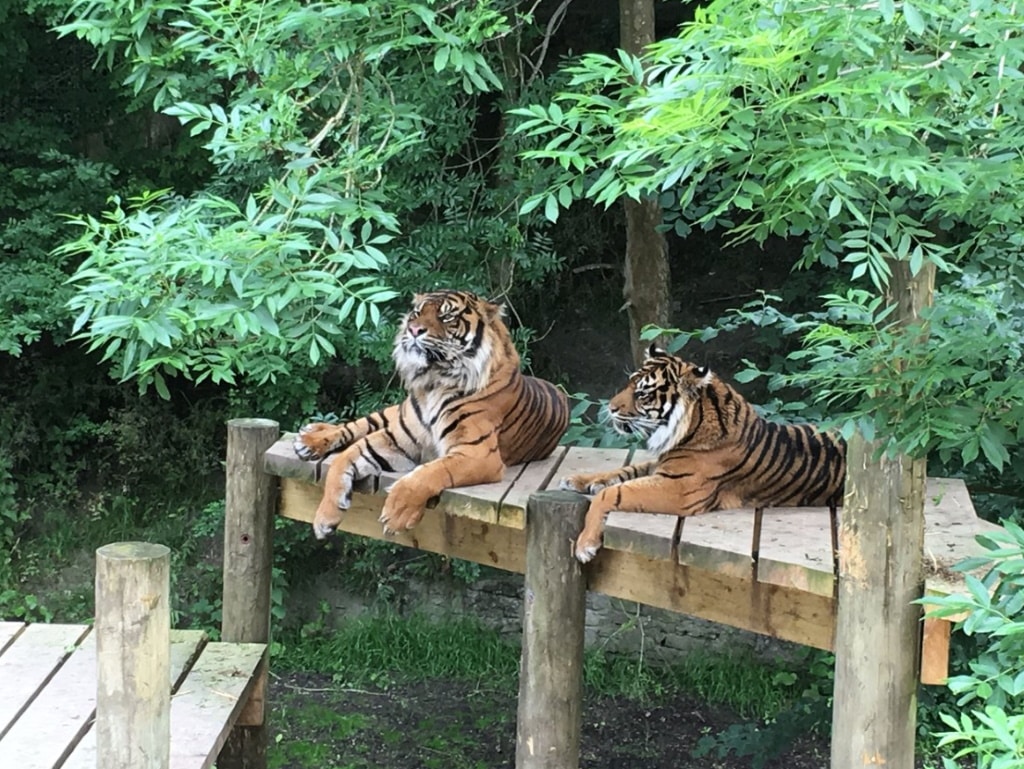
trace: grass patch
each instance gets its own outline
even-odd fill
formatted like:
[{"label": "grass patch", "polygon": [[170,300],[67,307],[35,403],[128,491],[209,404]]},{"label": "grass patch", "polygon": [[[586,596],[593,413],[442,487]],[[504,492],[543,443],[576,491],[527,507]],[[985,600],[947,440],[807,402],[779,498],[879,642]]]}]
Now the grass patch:
[{"label": "grass patch", "polygon": [[[315,671],[333,676],[335,680],[349,686],[377,686],[385,689],[393,681],[419,681],[445,679],[473,682],[481,687],[514,692],[518,685],[520,645],[471,619],[437,623],[421,616],[401,617],[391,613],[378,613],[355,618],[338,629],[305,636],[296,632],[275,645],[274,669],[296,671]],[[584,681],[587,692],[601,696],[658,699],[683,693],[715,705],[724,705],[745,718],[771,718],[799,695],[800,677],[780,664],[767,663],[749,654],[714,655],[694,652],[675,665],[653,665],[640,658],[607,654],[600,650],[587,650],[584,661]]]},{"label": "grass patch", "polygon": [[338,629],[315,635],[296,634],[275,646],[274,666],[286,670],[312,670],[332,675],[337,680],[352,686],[376,685],[385,688],[392,677],[408,681],[450,678],[456,680],[485,682],[489,687],[513,689],[517,685],[519,649],[495,632],[470,619],[438,623],[419,616],[405,618],[386,612],[356,618]]}]

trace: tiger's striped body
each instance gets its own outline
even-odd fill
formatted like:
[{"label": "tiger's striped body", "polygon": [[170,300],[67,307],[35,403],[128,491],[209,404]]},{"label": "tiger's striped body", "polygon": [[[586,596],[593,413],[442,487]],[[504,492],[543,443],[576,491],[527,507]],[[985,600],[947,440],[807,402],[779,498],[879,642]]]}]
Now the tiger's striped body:
[{"label": "tiger's striped body", "polygon": [[627,386],[608,403],[614,429],[643,436],[658,459],[603,473],[575,475],[562,480],[562,487],[594,495],[574,551],[578,560],[591,561],[600,547],[605,520],[610,511],[658,513],[687,516],[723,509],[750,507],[824,505],[841,500],[845,475],[845,445],[839,438],[810,425],[781,425],[765,421],[737,391],[707,370],[652,347],[642,367],[630,377]]},{"label": "tiger's striped body", "polygon": [[313,459],[341,450],[328,470],[323,496],[314,518],[314,534],[322,539],[335,530],[350,503],[353,482],[383,472],[410,471],[390,489],[380,517],[386,533],[411,529],[420,519],[427,502],[446,488],[501,481],[506,466],[544,458],[554,449],[569,423],[569,409],[564,393],[548,382],[521,374],[519,357],[501,317],[501,307],[463,291],[437,291],[414,297],[413,309],[404,317],[392,353],[407,393],[405,401],[343,425],[315,423],[304,426],[294,441],[294,450],[303,459]]}]

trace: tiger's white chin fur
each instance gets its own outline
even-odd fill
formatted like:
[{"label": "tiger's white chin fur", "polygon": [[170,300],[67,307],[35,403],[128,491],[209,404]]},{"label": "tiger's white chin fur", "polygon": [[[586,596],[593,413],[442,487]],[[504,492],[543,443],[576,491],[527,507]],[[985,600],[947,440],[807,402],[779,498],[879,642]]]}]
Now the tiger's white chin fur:
[{"label": "tiger's white chin fur", "polygon": [[647,439],[647,447],[650,452],[659,456],[679,443],[686,434],[689,427],[689,421],[685,404],[681,400],[675,404],[666,421],[661,424]]},{"label": "tiger's white chin fur", "polygon": [[406,343],[400,337],[393,350],[393,358],[399,375],[406,390],[429,390],[441,388],[453,388],[462,393],[477,392],[486,385],[490,377],[490,363],[492,346],[487,338],[483,340],[473,357],[469,358],[458,356],[453,360],[439,361],[430,361],[426,352],[415,345]]}]

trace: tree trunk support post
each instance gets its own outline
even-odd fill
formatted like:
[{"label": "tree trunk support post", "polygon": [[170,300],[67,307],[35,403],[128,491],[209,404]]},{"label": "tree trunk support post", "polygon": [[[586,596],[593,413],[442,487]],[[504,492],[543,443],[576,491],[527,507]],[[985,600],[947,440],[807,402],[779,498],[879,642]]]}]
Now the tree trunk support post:
[{"label": "tree trunk support post", "polygon": [[[248,643],[270,643],[270,627],[272,558],[272,540],[277,491],[277,478],[264,472],[263,457],[266,450],[276,442],[280,434],[279,423],[264,419],[234,419],[227,422],[226,484],[223,572],[222,641]],[[266,765],[267,736],[264,710],[267,679],[267,661],[265,657],[257,672],[256,684],[217,760],[218,769],[260,769]]]},{"label": "tree trunk support post", "polygon": [[109,769],[168,769],[170,738],[170,620],[169,597],[170,551],[165,545],[137,542],[107,544],[96,551],[96,606],[95,629],[97,649],[97,692],[96,715],[97,765]]},{"label": "tree trunk support post", "polygon": [[523,632],[517,718],[516,769],[578,769],[582,718],[582,686],[586,582],[582,567],[573,556],[573,544],[582,527],[589,501],[581,495],[564,491],[545,491],[532,494],[527,503]]},{"label": "tree trunk support post", "polygon": [[[884,455],[882,441],[868,441],[857,431],[848,445],[846,493],[839,531],[839,557],[831,759],[831,769],[860,769],[871,766],[884,766],[888,769],[913,769],[916,728],[916,710],[921,648],[921,606],[913,602],[923,596],[924,495],[927,462],[902,455]],[[894,261],[887,299],[897,307],[896,317],[904,327],[919,322],[921,310],[931,304],[935,266],[927,264],[914,276],[907,262]]]},{"label": "tree trunk support post", "polygon": [[[630,326],[630,343],[634,364],[638,367],[642,364],[649,342],[641,342],[640,335],[644,327],[651,324],[665,328],[669,325],[670,311],[670,277],[667,242],[660,228],[663,223],[663,212],[657,197],[644,197],[636,201],[627,196],[623,200],[626,225],[626,250],[624,262],[623,294]],[[655,41],[655,0],[619,0],[620,48],[633,55],[642,56],[646,47]],[[664,346],[667,339],[660,337],[655,342]]]}]

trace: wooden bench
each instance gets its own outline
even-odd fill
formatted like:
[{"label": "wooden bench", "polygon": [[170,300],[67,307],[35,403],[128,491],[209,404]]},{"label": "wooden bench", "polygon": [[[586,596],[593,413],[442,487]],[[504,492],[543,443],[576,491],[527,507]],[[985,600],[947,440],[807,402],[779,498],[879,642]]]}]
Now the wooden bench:
[{"label": "wooden bench", "polygon": [[[612,513],[607,522],[603,551],[584,571],[587,589],[821,649],[834,649],[837,575],[837,524],[827,508],[776,508],[763,510],[730,510],[683,519],[663,515]],[[414,530],[388,538],[396,543],[521,573],[525,571],[527,501],[534,493],[557,486],[558,478],[572,473],[616,468],[634,459],[630,450],[562,447],[546,460],[508,468],[503,483],[445,490]],[[926,594],[941,595],[964,590],[963,576],[950,570],[959,561],[980,551],[974,537],[1000,528],[977,518],[963,480],[938,478],[928,480],[925,514]],[[284,436],[265,453],[265,472],[280,478],[280,515],[299,521],[311,522],[322,492],[318,485],[332,459],[305,463],[294,454],[291,435]],[[388,475],[358,486],[351,506],[338,529],[374,539],[384,539],[378,519],[385,495],[399,475]],[[955,618],[924,621],[920,676],[923,683],[942,684],[947,676],[950,629]]]},{"label": "wooden bench", "polygon": [[259,453],[238,454],[229,463],[225,521],[223,617],[220,642],[209,642],[202,631],[177,631],[170,628],[170,550],[162,545],[142,542],[115,543],[99,548],[96,560],[96,625],[0,623],[0,767],[24,769],[195,769],[262,769],[266,764],[265,702],[270,611],[270,542],[273,523],[267,503],[273,504],[273,479],[262,472],[262,451],[279,433],[275,422],[258,435]]},{"label": "wooden bench", "polygon": [[[3,623],[0,629],[0,766],[21,769],[94,769],[97,765],[97,740],[94,725],[97,702],[97,662],[96,635],[90,625]],[[265,644],[208,643],[203,631],[174,631],[170,632],[170,767],[177,769],[205,769],[212,766],[258,680],[257,672],[265,653]]]}]

